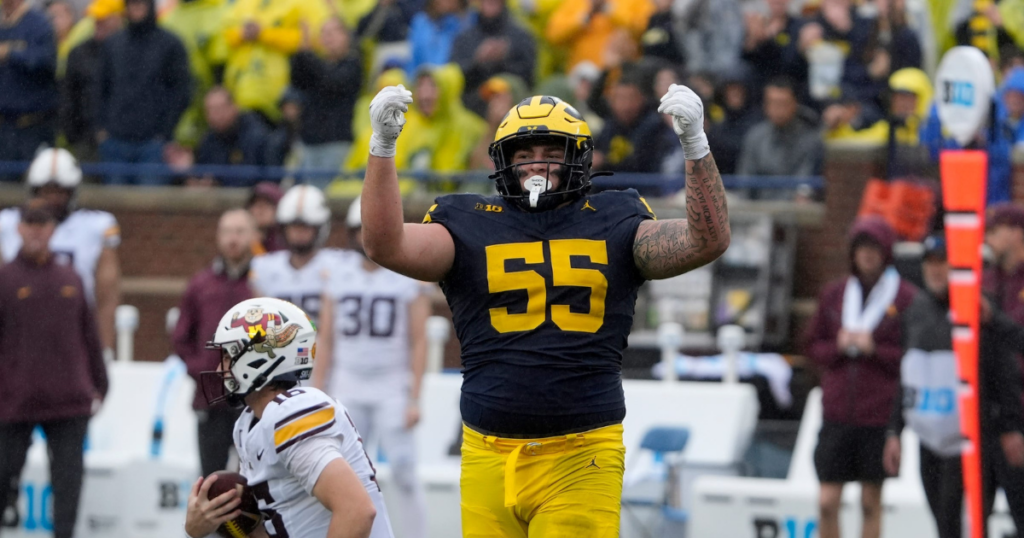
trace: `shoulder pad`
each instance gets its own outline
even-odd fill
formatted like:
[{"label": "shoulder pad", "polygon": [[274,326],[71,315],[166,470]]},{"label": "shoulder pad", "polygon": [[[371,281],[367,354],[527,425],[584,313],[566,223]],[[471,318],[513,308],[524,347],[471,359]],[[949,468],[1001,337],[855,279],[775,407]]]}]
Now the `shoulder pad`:
[{"label": "shoulder pad", "polygon": [[504,200],[497,196],[486,196],[475,194],[452,194],[437,197],[434,204],[430,207],[422,222],[427,223],[435,222],[440,223],[446,222],[453,211],[471,212],[476,211],[484,212],[489,208],[499,211],[503,211]]},{"label": "shoulder pad", "polygon": [[300,441],[328,431],[335,425],[337,410],[334,400],[321,391],[311,387],[298,387],[278,395],[266,409],[262,419],[273,425],[273,444],[277,453],[282,452]]},{"label": "shoulder pad", "polygon": [[617,208],[645,219],[650,219],[657,220],[655,213],[646,200],[634,189],[627,189],[625,190],[605,191],[589,196],[590,200],[594,200],[595,205],[607,205],[613,208]]}]

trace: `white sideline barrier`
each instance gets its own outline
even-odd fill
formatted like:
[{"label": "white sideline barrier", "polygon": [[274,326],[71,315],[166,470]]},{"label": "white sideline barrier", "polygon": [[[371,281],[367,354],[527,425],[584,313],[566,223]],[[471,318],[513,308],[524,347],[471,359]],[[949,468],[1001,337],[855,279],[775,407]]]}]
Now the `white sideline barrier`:
[{"label": "white sideline barrier", "polygon": [[[91,421],[85,457],[86,470],[76,538],[180,538],[188,490],[199,473],[195,415],[191,407],[194,384],[181,370],[169,385],[163,416],[163,442],[159,458],[151,455],[153,429],[158,399],[172,366],[164,363],[117,362],[108,366],[112,389],[100,413]],[[626,380],[624,384],[628,411],[624,426],[628,474],[643,467],[648,460],[636,457],[642,435],[652,426],[684,426],[690,428],[691,439],[686,451],[686,479],[705,473],[734,475],[752,436],[758,411],[756,393],[751,386],[685,382],[669,385],[661,382]],[[427,496],[428,535],[433,538],[448,538],[461,535],[459,500],[459,457],[447,455],[452,445],[458,443],[461,426],[459,407],[461,375],[433,373],[425,376],[421,400],[423,419],[417,431],[418,474]],[[2,538],[41,538],[52,531],[52,498],[45,444],[38,438],[31,449],[23,476],[19,508],[21,527],[3,530]],[[399,508],[391,490],[395,489],[387,464],[378,465],[379,479],[393,516]],[[400,537],[399,517],[392,518]]]},{"label": "white sideline barrier", "polygon": [[[163,363],[117,362],[107,365],[111,389],[102,409],[90,422],[85,457],[85,475],[76,533],[79,538],[137,538],[143,536],[157,538],[180,538],[188,492],[199,471],[196,435],[196,418],[191,406],[194,383],[179,369],[171,380],[164,412],[163,450],[158,458],[151,456],[153,427],[160,390],[171,370]],[[49,478],[49,465],[44,442],[38,436],[29,452],[22,478],[21,493],[18,503],[21,520],[19,528],[3,530],[3,538],[34,538],[51,535],[52,527],[52,491]]]},{"label": "white sideline barrier", "polygon": [[[808,397],[789,471],[786,480],[706,476],[696,480],[693,491],[693,507],[689,533],[692,538],[744,537],[765,538],[812,538],[817,536],[819,486],[813,464],[813,456],[822,419],[821,391],[816,387]],[[911,536],[925,538],[938,536],[924,495],[919,472],[919,444],[916,436],[908,427],[902,435],[902,455],[900,477],[886,480],[883,490],[882,536],[890,537]],[[840,528],[843,536],[860,536],[860,488],[858,484],[848,484],[844,489],[840,518]],[[996,504],[996,513],[990,518],[989,538],[1002,538],[1014,528],[1006,510],[1005,498],[1000,494]]]},{"label": "white sideline barrier", "polygon": [[[685,383],[667,384],[655,381],[624,380],[623,384],[627,406],[627,416],[624,422],[624,443],[627,448],[627,475],[644,472],[650,461],[636,458],[642,437],[649,428],[656,426],[683,426],[690,429],[691,440],[684,454],[688,468],[682,486],[687,491],[689,480],[701,474],[736,474],[753,434],[759,409],[755,388],[744,384]],[[433,538],[446,538],[460,535],[459,484],[459,457],[447,455],[452,445],[457,443],[461,424],[459,409],[461,374],[426,374],[421,399],[423,420],[417,431],[418,474],[426,492],[428,507],[428,535]],[[390,472],[386,465],[379,465],[378,476],[391,511],[399,507],[389,494]],[[398,536],[401,523],[392,518]],[[624,528],[624,537],[631,534]]]}]

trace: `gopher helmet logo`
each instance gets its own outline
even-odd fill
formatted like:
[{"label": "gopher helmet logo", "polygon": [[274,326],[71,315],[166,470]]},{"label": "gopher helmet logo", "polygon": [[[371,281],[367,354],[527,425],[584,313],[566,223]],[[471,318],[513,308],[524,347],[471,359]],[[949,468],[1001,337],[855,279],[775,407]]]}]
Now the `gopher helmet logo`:
[{"label": "gopher helmet logo", "polygon": [[299,325],[295,323],[288,323],[287,318],[280,314],[266,313],[262,307],[254,307],[247,310],[241,318],[238,312],[233,313],[231,327],[243,327],[254,344],[252,349],[257,352],[266,354],[272,359],[277,357],[273,350],[287,346],[292,342],[300,329]]}]

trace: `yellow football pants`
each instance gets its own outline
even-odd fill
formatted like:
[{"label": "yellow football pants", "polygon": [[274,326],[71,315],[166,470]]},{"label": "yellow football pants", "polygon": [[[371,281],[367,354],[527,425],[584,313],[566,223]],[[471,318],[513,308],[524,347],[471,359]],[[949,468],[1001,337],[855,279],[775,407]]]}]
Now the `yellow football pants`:
[{"label": "yellow football pants", "polygon": [[468,538],[577,538],[618,538],[625,449],[622,440],[623,425],[619,424],[571,435],[538,439],[510,439],[484,435],[464,426],[460,482],[463,537]]}]

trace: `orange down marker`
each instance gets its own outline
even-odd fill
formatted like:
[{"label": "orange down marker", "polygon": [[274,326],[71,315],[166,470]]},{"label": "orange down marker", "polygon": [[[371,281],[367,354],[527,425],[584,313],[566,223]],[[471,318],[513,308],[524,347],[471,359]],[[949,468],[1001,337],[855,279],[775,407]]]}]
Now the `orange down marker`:
[{"label": "orange down marker", "polygon": [[978,388],[978,343],[981,269],[981,250],[986,194],[987,168],[987,154],[983,151],[944,150],[939,154],[945,212],[947,248],[951,267],[950,286],[950,300],[954,323],[953,346],[956,355],[961,383],[959,394],[961,427],[964,443],[962,458],[965,490],[971,538],[982,538],[982,498]]}]

